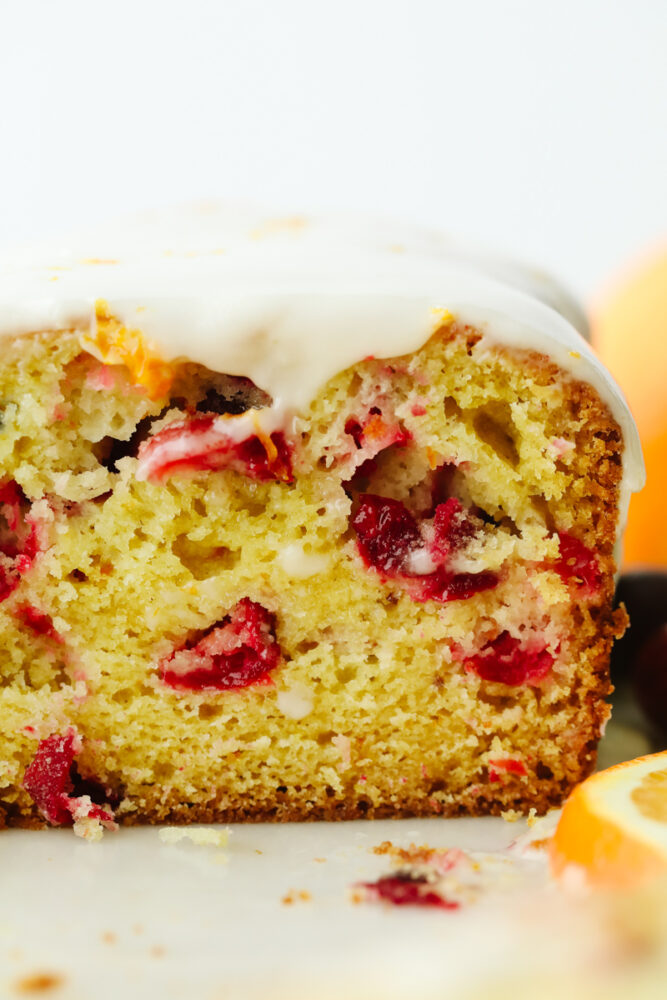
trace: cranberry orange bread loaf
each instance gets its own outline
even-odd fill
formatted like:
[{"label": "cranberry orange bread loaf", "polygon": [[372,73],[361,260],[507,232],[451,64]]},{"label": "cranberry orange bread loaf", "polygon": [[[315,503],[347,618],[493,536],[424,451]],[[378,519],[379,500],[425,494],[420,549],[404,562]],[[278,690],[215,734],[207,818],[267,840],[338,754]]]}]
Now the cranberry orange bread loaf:
[{"label": "cranberry orange bread loaf", "polygon": [[211,209],[169,218],[53,256],[16,257],[8,264],[0,308],[2,426],[0,432],[0,823],[73,824],[86,835],[119,822],[335,818],[416,814],[477,814],[555,805],[591,770],[607,707],[609,651],[625,624],[624,611],[612,611],[615,545],[629,490],[639,485],[642,464],[633,423],[617,389],[566,318],[525,288],[456,257],[435,236],[390,234],[328,222],[259,223]]}]

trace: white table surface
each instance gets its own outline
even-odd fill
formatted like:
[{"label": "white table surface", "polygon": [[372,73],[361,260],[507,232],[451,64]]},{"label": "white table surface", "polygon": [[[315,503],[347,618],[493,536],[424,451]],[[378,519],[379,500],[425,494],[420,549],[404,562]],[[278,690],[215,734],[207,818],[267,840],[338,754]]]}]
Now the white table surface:
[{"label": "white table surface", "polygon": [[[234,825],[227,847],[163,843],[156,828],[125,828],[95,844],[81,841],[70,830],[6,831],[0,835],[0,997],[14,998],[38,974],[55,976],[54,986],[44,994],[57,1000],[104,998],[179,1000],[254,1000],[307,1000],[397,1000],[459,997],[478,983],[483,995],[488,977],[543,974],[588,963],[597,946],[588,928],[580,934],[577,906],[549,881],[545,851],[509,845],[541,837],[540,828],[493,818],[435,819],[339,823]],[[371,850],[386,840],[400,846],[424,843],[436,848],[461,847],[480,861],[480,892],[458,910],[394,907],[375,902],[354,903],[349,892],[355,882],[372,880],[392,870],[390,859]],[[613,723],[605,740],[604,763],[646,751],[643,737],[635,730]],[[284,903],[285,895],[306,891],[311,899]]]}]

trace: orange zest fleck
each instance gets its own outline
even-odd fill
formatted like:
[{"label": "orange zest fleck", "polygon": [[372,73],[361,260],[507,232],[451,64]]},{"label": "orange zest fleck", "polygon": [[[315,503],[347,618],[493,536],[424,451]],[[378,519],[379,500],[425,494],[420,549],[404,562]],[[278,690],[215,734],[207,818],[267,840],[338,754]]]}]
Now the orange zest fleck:
[{"label": "orange zest fleck", "polygon": [[433,471],[440,466],[441,462],[439,455],[431,448],[427,446],[426,450],[429,466]]},{"label": "orange zest fleck", "polygon": [[374,440],[382,440],[388,432],[388,426],[379,414],[372,414],[364,425],[363,430],[364,438]]},{"label": "orange zest fleck", "polygon": [[291,469],[286,467],[280,456],[277,448],[270,435],[264,430],[254,410],[252,414],[256,436],[260,441],[266,453],[268,462],[268,467],[275,478],[284,482],[288,483],[292,482],[292,473]]},{"label": "orange zest fleck", "polygon": [[433,329],[434,331],[445,329],[451,326],[456,321],[454,316],[447,308],[434,308],[431,310],[433,317]]},{"label": "orange zest fleck", "polygon": [[127,368],[135,384],[144,387],[152,400],[166,398],[173,382],[173,371],[147,343],[141,331],[134,329],[129,329],[111,313],[108,303],[102,299],[98,299],[95,304],[96,327],[92,335],[86,334],[81,337],[84,348],[94,348],[94,352],[106,364],[122,364]]},{"label": "orange zest fleck", "polygon": [[291,905],[297,902],[309,902],[312,898],[311,894],[306,890],[297,890],[291,889],[283,896],[281,901],[283,905]]}]

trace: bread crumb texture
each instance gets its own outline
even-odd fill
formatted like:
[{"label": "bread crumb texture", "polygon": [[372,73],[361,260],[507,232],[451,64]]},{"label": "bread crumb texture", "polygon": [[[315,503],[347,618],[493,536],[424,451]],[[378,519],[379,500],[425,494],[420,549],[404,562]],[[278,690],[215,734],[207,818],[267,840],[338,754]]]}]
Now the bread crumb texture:
[{"label": "bread crumb texture", "polygon": [[[607,716],[608,660],[612,639],[624,628],[624,613],[612,610],[615,532],[623,445],[619,428],[590,386],[571,380],[543,356],[491,346],[477,331],[448,321],[420,351],[394,360],[368,359],[333,378],[287,431],[232,443],[224,428],[270,401],[251,383],[188,363],[176,368],[168,397],[153,399],[122,364],[105,365],[82,349],[78,332],[33,334],[5,344],[0,380],[0,823],[30,825],[75,820],[87,795],[87,815],[121,823],[219,821],[546,811],[592,770],[600,727]],[[51,735],[68,733],[77,759],[58,766],[39,748]],[[136,474],[150,453],[152,475]],[[188,832],[197,843],[211,831]],[[162,831],[169,843],[182,831]]]}]

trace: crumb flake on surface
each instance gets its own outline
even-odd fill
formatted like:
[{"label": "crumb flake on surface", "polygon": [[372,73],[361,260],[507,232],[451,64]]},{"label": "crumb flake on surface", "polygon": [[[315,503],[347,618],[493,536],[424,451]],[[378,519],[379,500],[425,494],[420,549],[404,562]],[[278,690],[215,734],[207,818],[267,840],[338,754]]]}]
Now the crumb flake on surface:
[{"label": "crumb flake on surface", "polygon": [[306,890],[297,890],[291,889],[282,897],[281,901],[283,905],[291,905],[297,902],[310,902],[312,899],[312,895]]},{"label": "crumb flake on surface", "polygon": [[208,846],[223,847],[227,846],[231,832],[229,828],[218,828],[212,827],[163,827],[158,832],[158,836],[163,843],[172,845],[186,839],[199,846]]},{"label": "crumb flake on surface", "polygon": [[64,978],[60,973],[44,972],[36,972],[22,977],[14,983],[14,991],[18,994],[43,994],[59,988],[64,984]]}]

